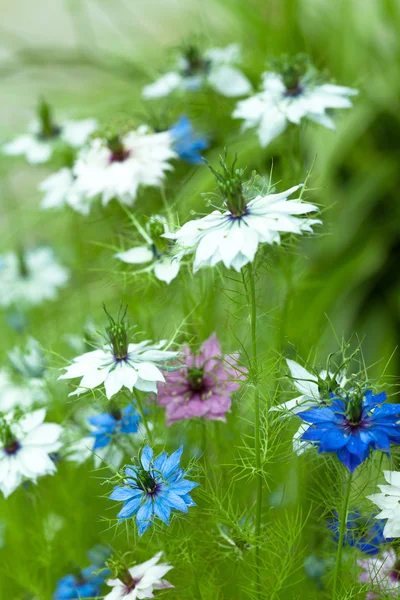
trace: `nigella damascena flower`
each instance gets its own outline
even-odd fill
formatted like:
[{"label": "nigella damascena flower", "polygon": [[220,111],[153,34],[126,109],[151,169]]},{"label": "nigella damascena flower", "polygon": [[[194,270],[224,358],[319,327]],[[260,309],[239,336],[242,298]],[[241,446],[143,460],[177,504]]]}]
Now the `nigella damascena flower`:
[{"label": "nigella damascena flower", "polygon": [[105,547],[97,546],[88,553],[89,558],[93,557],[93,564],[83,569],[76,569],[75,574],[69,574],[63,577],[58,581],[56,590],[53,596],[53,600],[65,600],[83,598],[96,598],[102,596],[102,587],[106,579],[110,575],[110,571],[104,568],[105,559],[109,556],[109,550]]},{"label": "nigella damascena flower", "polygon": [[385,479],[388,485],[379,485],[381,492],[366,497],[376,504],[381,511],[376,517],[378,519],[387,519],[387,521],[383,533],[386,538],[395,538],[400,537],[400,472],[392,471],[383,471]]},{"label": "nigella damascena flower", "polygon": [[233,117],[244,120],[243,129],[256,128],[261,146],[265,147],[285,130],[289,123],[299,125],[303,118],[310,120],[330,129],[335,129],[335,124],[328,111],[340,108],[349,108],[353,105],[349,97],[357,95],[358,91],[350,88],[326,83],[321,83],[316,76],[315,70],[301,54],[292,61],[285,59],[278,65],[278,72],[269,71],[262,74],[262,91],[247,99],[240,101],[233,112]]},{"label": "nigella damascena flower", "polygon": [[8,354],[11,368],[0,369],[0,412],[6,412],[17,407],[24,408],[30,408],[34,405],[43,405],[47,399],[45,375],[46,371],[46,365],[43,353],[39,344],[34,338],[29,338],[25,347],[15,347]]},{"label": "nigella damascena flower", "polygon": [[175,91],[196,91],[207,85],[222,95],[229,97],[237,97],[249,94],[252,88],[250,82],[236,66],[241,61],[240,50],[238,44],[232,44],[224,48],[215,48],[202,53],[195,45],[190,45],[183,49],[182,55],[178,60],[176,70],[166,73],[153,83],[146,86],[143,90],[143,98],[150,99],[164,97]]},{"label": "nigella damascena flower", "polygon": [[281,244],[281,233],[301,234],[305,232],[312,232],[312,225],[320,223],[319,219],[303,218],[305,214],[317,211],[317,206],[303,202],[301,198],[287,199],[302,186],[297,185],[282,193],[263,195],[259,194],[252,200],[247,199],[243,181],[243,171],[233,166],[230,171],[221,159],[222,173],[215,172],[219,188],[224,200],[226,211],[215,210],[205,217],[187,222],[175,233],[163,234],[168,238],[176,241],[178,248],[187,253],[193,252],[195,256],[193,267],[194,273],[204,266],[214,266],[221,261],[228,268],[232,267],[238,272],[247,264],[253,261],[260,244]]},{"label": "nigella damascena flower", "polygon": [[[365,517],[360,514],[359,511],[350,511],[347,517],[346,528],[343,541],[343,545],[347,545],[358,549],[365,554],[373,556],[379,554],[381,547],[385,542],[385,538],[383,534],[384,524],[383,520],[374,520],[372,515]],[[336,513],[335,516],[328,524],[329,529],[333,531],[336,543],[338,543],[340,535],[340,519]]]},{"label": "nigella damascena flower", "polygon": [[10,413],[0,419],[0,489],[4,496],[8,497],[24,480],[30,480],[36,484],[38,477],[55,473],[56,467],[49,455],[61,448],[60,436],[62,432],[62,427],[54,423],[44,423],[46,412],[43,408],[26,414],[21,417]]},{"label": "nigella damascena flower", "polygon": [[108,586],[113,588],[111,592],[105,596],[104,600],[139,600],[149,598],[154,598],[153,591],[165,589],[173,587],[164,577],[173,567],[167,563],[161,563],[159,562],[162,557],[162,552],[159,552],[151,559],[143,563],[135,565],[129,568],[121,566],[116,573],[116,578],[110,579],[106,582]]},{"label": "nigella damascena flower", "polygon": [[206,138],[196,133],[190,121],[187,116],[182,115],[176,124],[174,125],[168,130],[173,140],[173,147],[175,151],[181,159],[191,164],[204,164],[201,152],[208,148],[209,144]]},{"label": "nigella damascena flower", "polygon": [[177,352],[161,350],[167,344],[165,340],[153,345],[149,340],[138,343],[129,343],[125,315],[120,319],[116,321],[108,315],[110,322],[107,332],[107,342],[102,348],[88,352],[75,358],[70,366],[65,367],[66,372],[58,379],[69,379],[82,378],[78,388],[69,395],[78,395],[104,384],[106,395],[109,400],[124,387],[128,388],[132,393],[133,388],[147,392],[157,392],[157,381],[164,381],[164,376],[160,370],[160,366],[177,357]]},{"label": "nigella damascena flower", "polygon": [[38,119],[30,124],[28,133],[19,137],[3,146],[2,151],[8,155],[24,155],[29,163],[34,164],[46,163],[51,157],[56,144],[61,142],[74,148],[78,148],[84,145],[89,136],[96,130],[98,124],[95,119],[88,119],[75,121],[69,120],[57,124],[53,119],[51,108],[46,102],[42,101],[39,106],[38,111]]},{"label": "nigella damascena flower", "polygon": [[156,517],[162,520],[165,524],[169,525],[171,510],[175,510],[187,513],[189,507],[196,506],[189,493],[198,485],[198,483],[185,479],[186,472],[180,468],[180,462],[183,446],[169,456],[164,451],[154,459],[153,450],[148,446],[144,446],[140,456],[140,463],[136,466],[131,465],[124,467],[125,477],[123,486],[116,486],[109,499],[124,501],[123,507],[117,516],[120,520],[135,516],[140,536],[152,525]]},{"label": "nigella damascena flower", "polygon": [[400,560],[393,549],[389,549],[383,553],[382,558],[376,557],[357,561],[359,565],[363,570],[359,578],[361,583],[368,583],[371,590],[367,594],[366,599],[393,598],[398,598],[400,591]]},{"label": "nigella damascena flower", "polygon": [[79,186],[77,179],[74,175],[72,169],[68,168],[62,168],[62,169],[44,179],[39,186],[40,191],[44,192],[44,196],[41,205],[42,209],[50,209],[68,206],[77,212],[83,215],[88,215],[91,207],[91,201]]},{"label": "nigella damascena flower", "polygon": [[[335,373],[325,370],[321,370],[318,375],[310,372],[293,360],[287,359],[286,362],[289,368],[293,384],[297,391],[300,392],[300,396],[270,408],[271,413],[275,411],[281,413],[281,417],[288,417],[292,415],[296,415],[300,412],[313,407],[318,403],[323,403],[330,400],[330,394],[339,388],[343,389],[347,381],[346,377],[343,372]],[[308,430],[309,424],[302,422],[293,437],[293,450],[299,455],[303,454],[306,450],[312,447],[312,443],[302,439],[303,434]]]},{"label": "nigella damascena flower", "polygon": [[10,252],[0,257],[0,306],[6,307],[14,305],[25,306],[36,306],[47,300],[56,300],[59,288],[65,286],[69,278],[69,271],[58,263],[51,248],[43,247],[33,249],[14,253]]},{"label": "nigella damascena flower", "polygon": [[115,257],[128,264],[137,265],[146,265],[140,269],[136,269],[133,274],[149,273],[153,273],[158,280],[169,284],[178,274],[180,269],[183,253],[176,250],[173,243],[162,236],[170,233],[170,228],[165,218],[156,214],[148,220],[145,229],[133,218],[137,228],[145,243],[133,247],[125,251],[116,254]]},{"label": "nigella damascena flower", "polygon": [[106,139],[94,138],[87,147],[81,151],[73,168],[73,174],[76,178],[78,189],[90,199],[101,195],[102,204],[106,205],[114,198],[127,205],[133,205],[140,186],[153,186],[160,187],[165,177],[166,172],[173,169],[169,161],[177,157],[176,153],[173,149],[173,139],[168,131],[157,133],[151,132],[147,126],[141,126],[137,130],[129,132],[123,136],[115,135]]},{"label": "nigella damascena flower", "polygon": [[380,450],[384,452],[389,452],[391,443],[396,443],[400,435],[400,405],[385,403],[386,393],[374,394],[369,390],[362,394],[355,391],[351,392],[346,396],[338,397],[333,394],[329,405],[316,407],[306,411],[298,413],[298,416],[311,425],[303,435],[301,439],[313,442],[318,448],[320,452],[334,452],[342,463],[352,472],[369,457],[371,450]]},{"label": "nigella damascena flower", "polygon": [[226,422],[226,414],[231,410],[231,394],[240,387],[240,382],[245,379],[246,369],[238,367],[239,354],[226,355],[222,354],[219,341],[214,333],[204,342],[197,353],[192,353],[190,347],[186,347],[183,351],[182,361],[185,365],[177,370],[165,374],[166,382],[158,384],[158,396],[156,400],[159,405],[166,408],[166,417],[167,425],[184,419],[201,418]]}]

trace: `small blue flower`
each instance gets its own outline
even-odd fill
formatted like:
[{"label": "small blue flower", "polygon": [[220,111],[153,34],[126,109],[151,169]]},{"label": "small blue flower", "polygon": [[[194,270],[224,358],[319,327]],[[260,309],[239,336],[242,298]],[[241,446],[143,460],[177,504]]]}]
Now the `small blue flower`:
[{"label": "small blue flower", "polygon": [[178,122],[173,126],[169,130],[174,140],[174,149],[181,159],[191,164],[203,164],[203,160],[200,152],[207,149],[209,145],[206,138],[196,134],[189,119],[185,116],[181,116]]},{"label": "small blue flower", "polygon": [[319,406],[303,412],[298,413],[298,416],[311,425],[302,436],[303,440],[311,441],[318,446],[320,452],[335,452],[340,461],[353,473],[356,468],[368,458],[371,449],[389,452],[391,443],[398,443],[400,434],[399,416],[400,412],[400,405],[384,403],[387,397],[384,392],[374,396],[370,390],[361,395],[354,394],[348,397],[339,398],[333,395],[331,404]]},{"label": "small blue flower", "polygon": [[127,486],[116,486],[109,499],[124,501],[123,507],[117,516],[122,520],[136,515],[139,535],[143,534],[152,524],[154,518],[157,517],[168,525],[172,509],[187,513],[188,508],[195,505],[189,493],[199,484],[185,479],[185,471],[180,468],[180,460],[183,450],[183,446],[169,456],[164,451],[153,460],[153,451],[149,446],[145,446],[142,451],[139,466],[127,466],[125,470]]},{"label": "small blue flower", "polygon": [[[376,555],[380,552],[381,546],[387,541],[384,537],[383,532],[385,521],[380,519],[376,520],[373,515],[369,517],[362,517],[358,511],[353,511],[348,513],[348,517],[346,525],[346,530],[342,545],[348,545],[352,547],[356,547],[364,553],[371,556]],[[328,526],[335,534],[335,541],[339,542],[339,535],[340,523],[337,513],[331,521]]]},{"label": "small blue flower", "polygon": [[133,405],[129,405],[122,411],[115,411],[112,413],[103,413],[91,417],[87,420],[98,429],[89,434],[96,439],[93,448],[94,451],[109,445],[113,437],[114,436],[120,433],[125,434],[136,433],[138,430],[138,426],[141,416],[136,410]]},{"label": "small blue flower", "polygon": [[101,588],[105,580],[110,574],[110,570],[104,570],[99,572],[99,565],[91,565],[76,575],[69,574],[62,578],[58,581],[57,588],[53,596],[53,600],[63,600],[87,598],[94,598],[102,596]]}]

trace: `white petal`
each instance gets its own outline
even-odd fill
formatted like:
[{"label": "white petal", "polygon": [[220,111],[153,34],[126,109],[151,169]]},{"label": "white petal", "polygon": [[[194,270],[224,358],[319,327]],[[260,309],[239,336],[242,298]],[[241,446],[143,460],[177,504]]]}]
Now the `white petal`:
[{"label": "white petal", "polygon": [[144,87],[142,94],[144,98],[149,99],[162,97],[168,95],[180,86],[182,82],[182,78],[179,73],[173,72],[169,72],[164,75],[157,80],[155,82]]},{"label": "white petal", "polygon": [[288,359],[286,361],[289,368],[294,381],[293,382],[296,388],[303,394],[311,398],[319,398],[318,384],[317,383],[318,379],[313,375],[296,362],[292,360]]},{"label": "white petal", "polygon": [[252,87],[249,81],[240,70],[234,67],[226,65],[213,67],[208,77],[208,83],[219,93],[228,97],[234,97],[243,96],[251,93]]},{"label": "white petal", "polygon": [[154,255],[151,249],[147,246],[139,246],[130,249],[126,251],[116,254],[115,257],[126,263],[131,264],[140,264],[150,262],[154,259]]},{"label": "white petal", "polygon": [[168,284],[178,275],[180,268],[180,260],[176,257],[164,257],[155,263],[154,269],[154,273],[157,278],[158,279],[167,283]]},{"label": "white petal", "polygon": [[140,378],[146,381],[159,381],[163,382],[165,381],[164,377],[159,369],[153,364],[149,362],[143,362],[141,363],[136,363],[136,368],[138,372]]}]

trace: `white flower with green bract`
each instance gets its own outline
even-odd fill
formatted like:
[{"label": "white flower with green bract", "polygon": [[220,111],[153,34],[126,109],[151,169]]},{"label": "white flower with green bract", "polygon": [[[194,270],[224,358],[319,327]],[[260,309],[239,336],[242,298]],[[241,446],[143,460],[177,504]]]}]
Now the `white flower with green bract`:
[{"label": "white flower with green bract", "polygon": [[[173,567],[167,563],[161,563],[159,562],[162,557],[163,552],[158,552],[154,557],[144,563],[135,565],[131,567],[127,567],[119,561],[115,561],[115,566],[113,570],[116,576],[106,581],[107,585],[113,589],[105,596],[104,600],[142,600],[148,598],[154,598],[153,591],[157,590],[161,590],[174,587],[163,578]],[[114,566],[111,559],[107,563],[108,566]]]},{"label": "white flower with green bract", "polygon": [[236,44],[232,44],[223,48],[213,48],[203,53],[192,43],[182,49],[182,53],[177,62],[176,70],[166,73],[153,83],[144,87],[142,95],[146,99],[154,99],[164,97],[176,91],[196,91],[207,85],[218,93],[228,97],[235,97],[247,95],[251,92],[252,88],[251,84],[247,78],[236,66],[241,60],[240,47]]},{"label": "white flower with green bract", "polygon": [[50,160],[56,145],[63,144],[74,148],[78,148],[84,145],[89,137],[97,128],[98,124],[95,119],[73,120],[62,121],[58,124],[53,118],[52,111],[49,105],[45,102],[41,101],[38,108],[38,118],[29,125],[29,132],[16,138],[2,147],[2,153],[12,156],[25,156],[28,162],[32,164],[39,164],[44,163]]},{"label": "white flower with green bract", "polygon": [[110,399],[124,387],[132,392],[134,388],[141,391],[157,393],[157,382],[165,380],[160,368],[166,368],[166,363],[178,357],[178,352],[163,349],[168,343],[164,340],[155,344],[148,340],[137,343],[129,343],[125,314],[116,320],[109,316],[110,324],[107,329],[106,342],[103,347],[86,353],[73,359],[71,365],[65,368],[65,373],[58,379],[70,379],[81,378],[79,387],[69,394],[71,396],[78,395],[103,385],[108,399]]},{"label": "white flower with green bract", "polygon": [[56,472],[56,466],[50,455],[61,447],[60,437],[62,432],[62,427],[54,423],[44,423],[46,413],[45,409],[40,409],[19,417],[16,413],[9,413],[0,419],[0,490],[6,498],[26,479],[36,483],[39,477]]},{"label": "white flower with green bract", "polygon": [[125,251],[117,253],[115,257],[125,263],[133,265],[147,265],[140,269],[136,269],[133,273],[153,272],[155,277],[159,280],[169,284],[179,273],[182,256],[182,252],[176,251],[173,243],[161,236],[170,233],[170,228],[165,218],[156,214],[155,216],[150,218],[145,229],[132,217],[135,224],[145,243],[145,244],[135,246]]},{"label": "white flower with green bract", "polygon": [[243,120],[243,130],[256,129],[261,146],[265,147],[285,130],[290,123],[300,125],[302,119],[307,119],[334,131],[335,124],[330,113],[333,110],[353,107],[350,98],[358,94],[357,90],[347,87],[321,82],[318,78],[316,72],[305,56],[299,55],[290,60],[286,57],[277,63],[277,71],[268,71],[262,74],[262,90],[254,95],[238,103],[232,116]]},{"label": "white flower with green bract", "polygon": [[202,218],[189,221],[174,233],[163,234],[165,238],[176,240],[177,247],[185,253],[194,253],[193,271],[197,272],[200,268],[208,266],[212,267],[221,262],[228,268],[232,268],[239,272],[245,265],[254,261],[259,245],[264,244],[281,244],[281,234],[301,234],[305,232],[312,232],[312,226],[322,221],[304,216],[319,210],[316,206],[305,202],[299,197],[289,200],[287,198],[301,188],[302,184],[297,185],[281,193],[263,195],[259,193],[254,199],[248,199],[243,179],[243,170],[235,168],[235,162],[229,170],[225,162],[221,160],[222,172],[213,171],[217,178],[218,186],[224,201],[224,211],[216,210]]},{"label": "white flower with green bract", "polygon": [[10,252],[0,257],[0,306],[6,307],[14,305],[23,306],[36,306],[47,300],[55,300],[58,295],[59,288],[65,286],[69,278],[69,271],[57,261],[51,248],[45,247],[39,247],[25,251],[21,249],[17,252]]},{"label": "white flower with green bract", "polygon": [[114,133],[106,138],[97,137],[91,140],[88,146],[81,151],[73,167],[73,174],[76,179],[77,190],[90,199],[100,196],[104,207],[113,199],[117,199],[122,203],[128,205],[134,205],[140,186],[148,186],[161,187],[167,172],[173,170],[170,161],[178,157],[173,148],[174,139],[168,131],[155,133],[144,125],[123,135]]}]

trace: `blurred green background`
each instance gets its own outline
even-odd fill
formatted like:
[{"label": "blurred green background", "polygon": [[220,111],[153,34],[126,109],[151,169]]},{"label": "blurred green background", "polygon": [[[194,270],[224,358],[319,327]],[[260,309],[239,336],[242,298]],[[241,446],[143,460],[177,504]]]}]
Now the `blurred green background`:
[{"label": "blurred green background", "polygon": [[[259,307],[263,316],[259,350],[272,360],[280,353],[309,357],[312,351],[323,362],[327,353],[338,349],[337,338],[361,340],[366,364],[374,364],[373,375],[378,377],[392,356],[387,373],[400,375],[400,355],[395,350],[400,340],[400,144],[400,4],[399,0],[159,0],[0,0],[2,18],[0,26],[0,143],[24,131],[41,96],[51,103],[57,115],[72,118],[97,117],[104,126],[117,120],[146,121],[147,110],[140,97],[142,87],[163,70],[172,49],[194,35],[205,48],[239,42],[243,51],[243,69],[256,86],[269,57],[286,53],[307,52],[317,66],[339,84],[360,89],[352,109],[338,114],[336,134],[311,124],[286,133],[262,150],[253,132],[241,135],[239,122],[229,119],[235,102],[206,94],[157,105],[173,119],[184,111],[191,116],[197,128],[211,134],[213,142],[206,156],[213,163],[225,147],[239,155],[239,165],[267,176],[273,160],[273,179],[281,191],[302,180],[315,160],[308,197],[323,208],[323,225],[316,236],[302,241],[285,254],[272,251],[267,258],[269,265],[259,282]],[[54,368],[63,363],[59,355],[71,357],[62,334],[80,334],[89,315],[102,324],[102,302],[117,310],[121,298],[129,304],[130,321],[155,339],[171,337],[187,313],[195,307],[191,319],[201,339],[216,329],[227,351],[235,349],[245,326],[230,316],[225,279],[207,274],[189,280],[183,292],[183,276],[167,288],[157,283],[121,277],[109,246],[126,245],[131,231],[126,213],[114,203],[104,210],[98,207],[86,218],[66,210],[42,212],[39,208],[41,197],[37,187],[52,167],[29,167],[23,160],[0,157],[0,253],[24,244],[50,243],[72,273],[70,285],[61,291],[59,299],[29,313],[29,330],[48,351]],[[98,497],[98,482],[85,467],[75,472],[64,467],[62,489],[54,478],[42,487],[40,505],[36,490],[29,498],[17,491],[8,502],[0,502],[2,519],[13,524],[13,534],[6,533],[6,549],[1,550],[7,574],[0,583],[0,598],[24,598],[24,587],[32,593],[42,589],[39,600],[50,598],[56,580],[66,572],[65,552],[85,565],[85,552],[95,541],[102,524],[87,528],[87,519],[105,510],[106,502],[98,499],[90,511],[81,508],[88,496]],[[192,210],[205,211],[201,193],[215,188],[212,177],[205,167],[189,168],[178,166],[166,186],[167,199],[184,223]],[[44,526],[40,507],[42,500],[71,521],[63,539],[54,547],[39,534]],[[134,211],[147,216],[162,209],[160,193],[147,189],[140,194]],[[305,584],[274,594],[276,598],[303,598],[320,597]],[[212,586],[204,585],[204,598],[242,598],[239,588],[225,590],[223,581],[219,597]],[[20,338],[2,319],[1,355]],[[65,388],[61,387],[53,413],[64,419]],[[194,597],[189,582],[184,595],[170,593],[169,598]],[[175,431],[170,441],[174,447],[180,435]],[[185,555],[186,564],[199,564]]]}]

